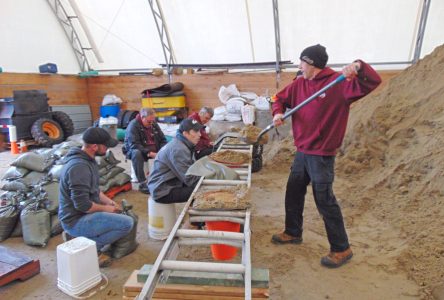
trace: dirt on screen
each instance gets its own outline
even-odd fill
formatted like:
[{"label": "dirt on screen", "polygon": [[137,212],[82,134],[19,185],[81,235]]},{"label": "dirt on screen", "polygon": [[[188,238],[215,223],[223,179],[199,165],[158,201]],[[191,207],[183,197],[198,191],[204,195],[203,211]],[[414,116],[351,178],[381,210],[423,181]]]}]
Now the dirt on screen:
[{"label": "dirt on screen", "polygon": [[224,150],[216,152],[215,152],[208,156],[212,159],[217,162],[229,164],[238,165],[244,164],[248,162],[250,158],[250,155],[246,153],[232,150]]}]

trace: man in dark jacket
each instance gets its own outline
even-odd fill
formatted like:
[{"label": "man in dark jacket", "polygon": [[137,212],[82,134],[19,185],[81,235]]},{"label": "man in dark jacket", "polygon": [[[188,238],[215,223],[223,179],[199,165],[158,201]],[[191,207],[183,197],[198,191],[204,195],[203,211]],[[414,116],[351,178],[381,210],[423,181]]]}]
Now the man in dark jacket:
[{"label": "man in dark jacket", "polygon": [[[195,148],[196,154],[196,159],[199,159],[212,153],[214,150],[213,144],[210,139],[206,131],[205,126],[200,130],[201,136],[200,140]],[[202,125],[206,125],[210,121],[214,114],[214,110],[209,107],[202,107],[199,112],[200,113],[195,112],[189,116],[189,118],[197,121]]]},{"label": "man in dark jacket", "polygon": [[148,108],[142,108],[136,118],[130,122],[126,130],[124,144],[122,149],[127,158],[130,159],[139,184],[139,191],[148,195],[147,179],[143,166],[150,159],[156,158],[157,152],[168,142],[159,126],[155,121],[156,115],[154,109]]},{"label": "man in dark jacket", "polygon": [[186,202],[192,193],[200,177],[191,175],[185,175],[189,167],[195,162],[194,151],[195,146],[199,141],[201,135],[200,130],[204,127],[199,122],[186,118],[180,124],[176,136],[173,140],[160,150],[154,162],[154,166],[148,181],[148,186],[154,201],[161,203],[171,203]]},{"label": "man in dark jacket", "polygon": [[[106,245],[114,242],[127,235],[131,230],[134,224],[133,218],[119,213],[121,209],[116,203],[99,190],[99,169],[94,156],[103,156],[109,147],[113,147],[117,145],[117,140],[113,139],[105,129],[95,127],[91,127],[86,130],[83,135],[83,147],[70,149],[66,157],[67,161],[61,172],[59,191],[59,206],[58,217],[65,232],[74,237],[82,236],[95,241],[99,252]],[[108,266],[111,262],[111,258],[103,253],[99,254],[99,263],[101,267]]]},{"label": "man in dark jacket", "polygon": [[[327,267],[339,267],[350,259],[353,255],[348,240],[340,207],[333,193],[334,166],[336,151],[342,144],[348,120],[350,105],[368,94],[380,84],[381,78],[372,67],[361,60],[357,60],[341,70],[347,80],[335,85],[306,106],[292,115],[292,125],[294,140],[297,151],[287,183],[285,201],[285,231],[272,236],[272,242],[279,244],[289,243],[298,244],[302,242],[304,201],[308,184],[311,182],[316,206],[323,218],[330,247],[330,254],[321,258],[321,264]],[[277,127],[283,124],[282,116],[286,108],[293,108],[310,96],[337,78],[342,74],[326,67],[328,57],[325,47],[318,44],[304,49],[300,56],[300,68],[303,73],[276,95],[272,108],[274,117],[273,122]]]}]

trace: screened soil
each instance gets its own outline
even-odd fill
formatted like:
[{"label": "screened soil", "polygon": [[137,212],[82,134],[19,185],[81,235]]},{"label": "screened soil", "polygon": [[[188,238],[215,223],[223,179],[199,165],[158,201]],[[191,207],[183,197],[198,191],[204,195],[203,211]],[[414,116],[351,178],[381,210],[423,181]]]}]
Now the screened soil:
[{"label": "screened soil", "polygon": [[[243,128],[240,132],[241,137],[245,140],[246,143],[252,144],[256,143],[257,140],[260,133],[263,129],[252,125],[248,125]],[[259,141],[259,144],[266,144],[268,141],[268,134],[264,134]]]},{"label": "screened soil", "polygon": [[229,188],[213,190],[206,190],[198,191],[195,196],[193,204],[193,208],[197,209],[206,210],[216,209],[223,210],[228,210],[245,209],[250,207],[251,203],[250,199],[248,196],[248,189],[246,185],[243,185],[232,188]]},{"label": "screened soil", "polygon": [[246,153],[232,150],[221,150],[223,151],[214,152],[208,156],[216,162],[224,163],[226,164],[239,165],[244,164],[248,162],[250,158],[250,155]]}]

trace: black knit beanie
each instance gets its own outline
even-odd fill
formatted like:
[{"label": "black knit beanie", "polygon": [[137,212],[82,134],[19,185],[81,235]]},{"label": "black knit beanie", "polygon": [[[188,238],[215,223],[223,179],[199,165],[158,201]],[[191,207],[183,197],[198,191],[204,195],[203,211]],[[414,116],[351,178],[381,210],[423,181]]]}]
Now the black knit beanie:
[{"label": "black knit beanie", "polygon": [[303,50],[300,56],[300,59],[308,64],[316,67],[320,69],[324,69],[326,65],[328,60],[328,55],[325,47],[319,44],[316,44],[318,45],[310,46]]}]

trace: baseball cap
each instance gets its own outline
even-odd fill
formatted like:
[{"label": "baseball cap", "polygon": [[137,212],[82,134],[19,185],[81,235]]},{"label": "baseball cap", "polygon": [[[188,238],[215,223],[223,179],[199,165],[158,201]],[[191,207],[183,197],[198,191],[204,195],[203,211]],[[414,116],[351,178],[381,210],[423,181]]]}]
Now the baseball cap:
[{"label": "baseball cap", "polygon": [[110,148],[114,147],[118,144],[117,140],[112,138],[108,132],[105,129],[97,127],[89,127],[83,134],[82,138],[85,143],[90,144],[101,144],[106,146]]},{"label": "baseball cap", "polygon": [[199,131],[203,128],[205,128],[206,127],[193,119],[188,118],[183,120],[182,120],[179,126],[179,131],[181,132],[188,131],[192,130]]}]

